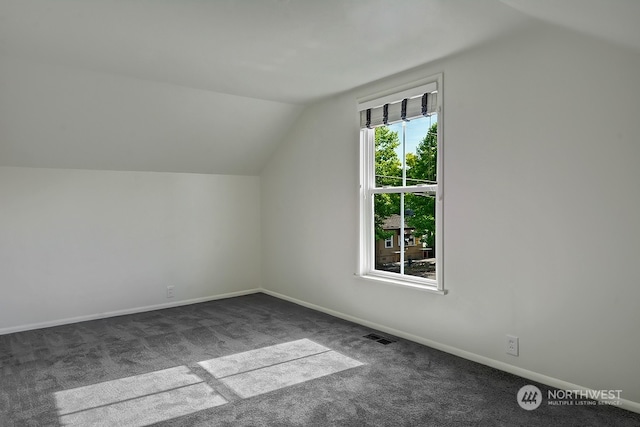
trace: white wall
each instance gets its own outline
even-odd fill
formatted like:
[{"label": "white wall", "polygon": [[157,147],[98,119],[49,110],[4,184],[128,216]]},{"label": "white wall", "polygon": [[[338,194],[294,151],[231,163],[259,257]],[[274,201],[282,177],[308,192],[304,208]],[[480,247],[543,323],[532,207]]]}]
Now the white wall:
[{"label": "white wall", "polygon": [[[637,370],[640,357],[640,270],[638,266],[640,251],[640,190],[640,119],[640,55],[636,52],[549,27],[529,28],[508,38],[308,107],[262,173],[263,286],[269,291],[370,322],[483,362],[555,384],[576,385],[593,389],[619,389],[635,410],[640,410],[640,383]],[[355,98],[440,72],[444,72],[445,200],[445,287],[451,292],[445,296],[356,279],[358,212],[358,128]],[[515,358],[504,353],[505,334],[519,335],[521,355]]]},{"label": "white wall", "polygon": [[[77,317],[90,317],[104,313],[210,297],[260,288],[260,183],[258,177],[163,173],[39,169],[0,167],[0,333]],[[167,285],[175,285],[175,298],[166,299]]]}]

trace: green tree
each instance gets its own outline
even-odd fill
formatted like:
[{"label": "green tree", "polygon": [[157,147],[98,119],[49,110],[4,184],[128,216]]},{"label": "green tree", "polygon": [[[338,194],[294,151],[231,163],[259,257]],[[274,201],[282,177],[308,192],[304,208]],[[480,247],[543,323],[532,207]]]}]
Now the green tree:
[{"label": "green tree", "polygon": [[375,160],[376,186],[397,185],[401,185],[402,176],[401,161],[397,155],[396,150],[400,145],[398,133],[392,131],[386,127],[377,127],[375,130]]},{"label": "green tree", "polygon": [[[423,241],[430,247],[435,248],[435,196],[424,193],[420,193],[412,194],[408,193],[405,197],[405,204],[406,208],[412,211],[412,215],[406,217],[407,225],[415,229],[415,234],[422,237]],[[415,162],[407,172],[407,176],[413,179],[412,183],[432,184],[437,182],[437,123],[431,126],[426,135],[417,147],[416,151]]]},{"label": "green tree", "polygon": [[429,129],[426,135],[417,147],[414,164],[407,166],[411,166],[407,173],[408,177],[415,178],[420,183],[437,183],[437,123],[434,123]]},{"label": "green tree", "polygon": [[[400,144],[397,132],[393,132],[386,127],[377,127],[375,130],[375,164],[376,186],[401,185],[402,169],[401,162],[395,150]],[[376,194],[374,197],[374,206],[375,236],[376,240],[390,238],[394,233],[384,231],[383,226],[384,220],[392,215],[400,213],[400,196],[397,194]]]}]

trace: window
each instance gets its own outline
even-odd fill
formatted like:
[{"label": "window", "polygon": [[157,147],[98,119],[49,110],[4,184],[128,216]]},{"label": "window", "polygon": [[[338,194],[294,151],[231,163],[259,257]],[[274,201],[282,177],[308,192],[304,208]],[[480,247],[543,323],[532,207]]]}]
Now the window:
[{"label": "window", "polygon": [[[442,101],[443,97],[442,74],[420,82],[373,96],[360,102],[361,130],[361,237],[359,274],[364,277],[381,280],[396,284],[415,286],[444,293],[442,274],[442,214],[443,210],[442,155]],[[382,253],[384,249],[392,248],[395,235],[399,243],[396,251]]]},{"label": "window", "polygon": [[393,237],[387,237],[389,238],[385,238],[384,247],[387,248],[393,248]]},{"label": "window", "polygon": [[[415,236],[412,234],[406,234],[406,231],[404,237],[406,247],[407,246],[414,246],[416,245],[415,240]],[[399,247],[401,242],[400,241],[401,237],[399,236],[398,235]]]}]

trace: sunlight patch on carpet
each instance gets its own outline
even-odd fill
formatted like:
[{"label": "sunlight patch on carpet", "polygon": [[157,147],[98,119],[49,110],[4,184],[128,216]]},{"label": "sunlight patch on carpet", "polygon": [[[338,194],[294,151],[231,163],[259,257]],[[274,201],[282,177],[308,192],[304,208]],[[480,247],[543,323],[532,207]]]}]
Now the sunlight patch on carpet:
[{"label": "sunlight patch on carpet", "polygon": [[213,375],[214,377],[219,378],[269,366],[320,353],[331,350],[308,339],[299,340],[234,354],[227,356],[212,359],[197,363],[203,368]]},{"label": "sunlight patch on carpet", "polygon": [[241,397],[245,398],[255,396],[282,388],[339,372],[348,369],[363,365],[364,364],[307,339],[295,341],[200,362],[199,365],[205,369]]},{"label": "sunlight patch on carpet", "polygon": [[111,426],[115,425],[131,427],[142,426],[174,418],[227,403],[227,401],[185,366],[177,367],[119,379],[73,389],[56,392],[55,397],[61,426]]}]

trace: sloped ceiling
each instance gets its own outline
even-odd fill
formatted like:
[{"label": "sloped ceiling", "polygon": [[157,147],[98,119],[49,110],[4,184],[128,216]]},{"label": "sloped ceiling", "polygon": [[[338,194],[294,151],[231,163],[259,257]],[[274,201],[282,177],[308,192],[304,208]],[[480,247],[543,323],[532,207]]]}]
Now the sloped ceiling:
[{"label": "sloped ceiling", "polygon": [[505,4],[525,14],[538,19],[583,33],[587,34],[635,49],[640,51],[640,1],[636,0],[500,0]]},{"label": "sloped ceiling", "polygon": [[0,8],[0,52],[39,60],[218,92],[290,103],[302,103],[378,79],[487,40],[516,26],[527,18],[496,0],[466,1],[422,0],[208,0],[2,0]]},{"label": "sloped ceiling", "polygon": [[[259,174],[264,163],[305,104],[481,44],[538,19],[569,26],[589,26],[590,20],[575,24],[575,13],[619,2],[628,6],[620,15],[638,11],[625,0],[503,0],[460,1],[442,0],[179,0],[0,0],[0,165],[21,166],[241,174]],[[627,33],[615,36],[636,45],[637,28],[626,23]]]}]

